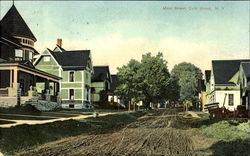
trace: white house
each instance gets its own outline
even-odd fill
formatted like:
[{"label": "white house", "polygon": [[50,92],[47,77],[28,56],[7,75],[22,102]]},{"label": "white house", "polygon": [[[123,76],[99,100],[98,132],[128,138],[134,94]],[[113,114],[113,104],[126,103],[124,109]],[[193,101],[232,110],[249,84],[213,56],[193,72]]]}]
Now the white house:
[{"label": "white house", "polygon": [[219,107],[223,107],[223,106],[232,111],[236,109],[238,105],[241,105],[241,90],[239,82],[238,84],[239,72],[240,64],[243,62],[249,62],[250,60],[248,59],[246,60],[213,60],[212,62],[212,66],[211,71],[206,71],[205,74],[206,80],[205,78],[207,96],[206,99],[206,103],[208,104],[215,103],[219,103]]}]

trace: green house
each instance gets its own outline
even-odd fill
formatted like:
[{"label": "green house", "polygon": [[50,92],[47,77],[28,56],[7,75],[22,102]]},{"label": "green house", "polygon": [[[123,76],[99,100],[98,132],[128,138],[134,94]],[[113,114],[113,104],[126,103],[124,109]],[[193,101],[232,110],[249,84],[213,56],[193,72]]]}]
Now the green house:
[{"label": "green house", "polygon": [[[57,47],[53,50],[47,49],[41,53],[41,55],[35,60],[34,64],[36,68],[62,78],[60,81],[60,93],[62,101],[62,108],[80,109],[92,107],[91,104],[91,78],[93,73],[92,60],[90,50],[79,50],[67,51],[60,46],[61,42],[59,39]],[[42,83],[41,85],[37,85],[37,89],[41,91],[44,87]],[[51,86],[51,91],[54,88]]]},{"label": "green house", "polygon": [[101,91],[103,91],[107,93],[110,89],[111,79],[110,71],[109,70],[109,66],[95,66],[93,67],[94,71],[94,74],[92,78],[92,85],[91,83],[92,91],[92,102],[94,103],[107,102],[108,100],[108,96],[105,97],[107,98],[102,99],[101,96]]}]

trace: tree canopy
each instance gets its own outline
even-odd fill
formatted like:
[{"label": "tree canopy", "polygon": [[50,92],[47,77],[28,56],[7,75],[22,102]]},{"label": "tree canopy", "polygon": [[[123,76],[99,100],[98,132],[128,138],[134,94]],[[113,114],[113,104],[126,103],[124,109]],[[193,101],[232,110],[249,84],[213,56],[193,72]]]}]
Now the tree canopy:
[{"label": "tree canopy", "polygon": [[[179,96],[180,94],[179,100],[183,101],[186,100],[194,101],[198,92],[198,80],[202,78],[202,73],[200,69],[191,63],[183,62],[182,63],[175,65],[172,71],[171,72],[171,77],[175,83],[177,83],[179,87],[178,88]],[[176,98],[175,100],[177,100]]]},{"label": "tree canopy", "polygon": [[126,98],[130,100],[133,99],[136,101],[142,100],[148,107],[150,102],[154,102],[155,103],[163,101],[169,98],[170,86],[171,81],[170,76],[167,65],[167,61],[163,59],[163,54],[159,52],[156,56],[152,56],[152,54],[148,53],[142,56],[142,58],[140,62],[134,59],[130,60],[128,64],[118,68],[118,75],[120,82],[121,80],[121,85],[117,88],[116,92],[121,95],[125,95]]}]

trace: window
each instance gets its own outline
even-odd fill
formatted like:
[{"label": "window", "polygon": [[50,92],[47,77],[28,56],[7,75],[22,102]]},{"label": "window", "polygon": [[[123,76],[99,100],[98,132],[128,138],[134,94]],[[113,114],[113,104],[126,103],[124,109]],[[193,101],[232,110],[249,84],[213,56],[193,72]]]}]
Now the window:
[{"label": "window", "polygon": [[30,50],[29,55],[29,60],[32,60],[33,58],[33,54]]},{"label": "window", "polygon": [[74,89],[69,89],[69,100],[74,100]]},{"label": "window", "polygon": [[49,62],[50,60],[50,56],[45,56],[44,58],[44,62]]},{"label": "window", "polygon": [[234,98],[233,94],[228,94],[228,104],[229,106],[233,106],[234,105],[233,100],[234,102]]},{"label": "window", "polygon": [[72,71],[70,72],[69,73],[69,82],[74,82],[74,72]]},{"label": "window", "polygon": [[15,57],[19,57],[22,58],[23,56],[23,51],[22,50],[16,49],[15,52]]}]

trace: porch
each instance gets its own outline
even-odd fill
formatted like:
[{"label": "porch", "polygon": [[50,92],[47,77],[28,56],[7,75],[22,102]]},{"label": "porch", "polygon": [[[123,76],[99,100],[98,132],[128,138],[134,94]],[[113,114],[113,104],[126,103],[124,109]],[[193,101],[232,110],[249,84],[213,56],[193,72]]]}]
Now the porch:
[{"label": "porch", "polygon": [[[9,107],[17,105],[30,103],[31,104],[35,104],[39,102],[37,101],[42,101],[53,102],[56,104],[60,103],[59,85],[59,81],[61,78],[56,76],[36,69],[31,65],[22,64],[19,62],[14,63],[1,63],[0,66],[0,107]],[[43,84],[44,87],[39,91],[37,89],[37,84]]]}]

